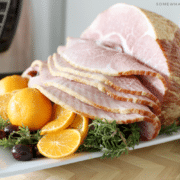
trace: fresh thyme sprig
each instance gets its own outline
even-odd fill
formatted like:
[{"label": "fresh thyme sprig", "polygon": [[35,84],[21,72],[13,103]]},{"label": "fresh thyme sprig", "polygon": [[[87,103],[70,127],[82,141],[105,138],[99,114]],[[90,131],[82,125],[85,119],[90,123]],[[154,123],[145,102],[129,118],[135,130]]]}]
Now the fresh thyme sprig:
[{"label": "fresh thyme sprig", "polygon": [[10,125],[10,123],[9,119],[5,120],[0,116],[0,129],[4,129],[5,126]]},{"label": "fresh thyme sprig", "polygon": [[3,146],[5,148],[12,148],[16,143],[16,139],[13,138],[13,139],[9,137],[7,138],[0,139],[0,146]]},{"label": "fresh thyme sprig", "polygon": [[33,144],[37,144],[40,139],[42,136],[40,135],[40,131],[38,130],[37,132],[33,133],[31,133],[28,127],[22,126],[24,127],[19,127],[19,130],[12,133],[11,133],[9,137],[7,138],[0,139],[0,146],[3,146],[5,148],[9,147],[11,148],[15,145],[20,144],[29,145]]},{"label": "fresh thyme sprig", "polygon": [[[180,125],[177,124],[175,120],[174,123],[168,126],[162,125],[161,127],[161,131],[160,129],[159,135],[164,134],[168,135],[172,135],[173,133],[178,131],[179,128],[180,130]],[[180,122],[180,118],[178,118],[179,123]]]},{"label": "fresh thyme sprig", "polygon": [[131,124],[127,125],[118,125],[117,126],[116,121],[114,121],[110,123],[106,120],[103,121],[99,119],[95,119],[89,126],[89,131],[87,136],[83,144],[79,147],[78,151],[80,152],[84,151],[89,152],[95,152],[99,151],[103,152],[103,156],[100,158],[110,158],[119,157],[122,153],[128,154],[128,149],[129,147],[134,148],[135,144],[139,144],[140,134],[140,130],[136,123]]}]

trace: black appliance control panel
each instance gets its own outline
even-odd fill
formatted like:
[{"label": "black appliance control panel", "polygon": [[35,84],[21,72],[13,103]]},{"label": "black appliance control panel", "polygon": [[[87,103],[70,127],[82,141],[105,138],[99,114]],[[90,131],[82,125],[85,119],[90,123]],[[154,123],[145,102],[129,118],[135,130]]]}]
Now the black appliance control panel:
[{"label": "black appliance control panel", "polygon": [[15,34],[19,19],[21,10],[22,2],[22,0],[0,0],[0,52],[4,52],[5,51],[9,48],[13,38]]}]

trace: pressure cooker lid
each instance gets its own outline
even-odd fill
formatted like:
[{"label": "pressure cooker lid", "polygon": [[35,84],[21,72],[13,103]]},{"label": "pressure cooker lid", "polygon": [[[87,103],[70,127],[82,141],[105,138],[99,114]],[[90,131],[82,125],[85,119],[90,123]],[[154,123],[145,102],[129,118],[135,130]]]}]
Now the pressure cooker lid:
[{"label": "pressure cooker lid", "polygon": [[7,50],[10,46],[13,38],[15,34],[19,19],[21,10],[22,2],[22,0],[0,0],[0,52],[3,52]]}]

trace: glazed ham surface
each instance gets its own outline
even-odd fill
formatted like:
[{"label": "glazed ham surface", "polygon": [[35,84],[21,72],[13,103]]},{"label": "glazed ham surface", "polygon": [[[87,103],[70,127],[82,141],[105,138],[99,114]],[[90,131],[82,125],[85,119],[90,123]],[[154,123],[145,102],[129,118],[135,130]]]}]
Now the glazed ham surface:
[{"label": "glazed ham surface", "polygon": [[158,135],[162,124],[167,125],[173,123],[180,115],[180,103],[179,99],[180,79],[180,66],[179,62],[180,58],[180,31],[177,25],[161,16],[155,13],[129,5],[120,3],[113,6],[101,13],[87,29],[82,34],[80,38],[68,38],[66,46],[59,46],[56,53],[49,57],[45,62],[38,60],[34,61],[30,67],[24,71],[23,76],[29,78],[29,87],[33,87],[38,89],[52,101],[79,114],[86,116],[93,119],[95,118],[106,119],[110,122],[114,120],[120,124],[137,122],[141,130],[141,140],[150,140],[154,138]]}]

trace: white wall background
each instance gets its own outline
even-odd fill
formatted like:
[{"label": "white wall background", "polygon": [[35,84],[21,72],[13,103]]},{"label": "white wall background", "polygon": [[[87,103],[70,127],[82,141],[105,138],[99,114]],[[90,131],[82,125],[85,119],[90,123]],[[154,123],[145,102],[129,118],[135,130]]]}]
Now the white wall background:
[{"label": "white wall background", "polygon": [[55,52],[56,52],[57,48],[60,44],[64,44],[65,36],[65,21],[66,1],[64,0],[29,0],[30,2],[31,20],[33,31],[32,29],[33,37],[32,35],[33,41],[33,55],[34,53],[33,59],[47,60],[47,57]]},{"label": "white wall background", "polygon": [[[112,5],[122,2],[125,3],[135,5],[142,8],[155,12],[171,20],[177,24],[180,25],[180,0],[67,0],[66,24],[66,36],[79,37],[82,32],[87,28],[96,17],[98,14],[107,9]],[[171,5],[174,3],[179,3],[179,5]],[[165,3],[167,4],[162,4]]]}]

